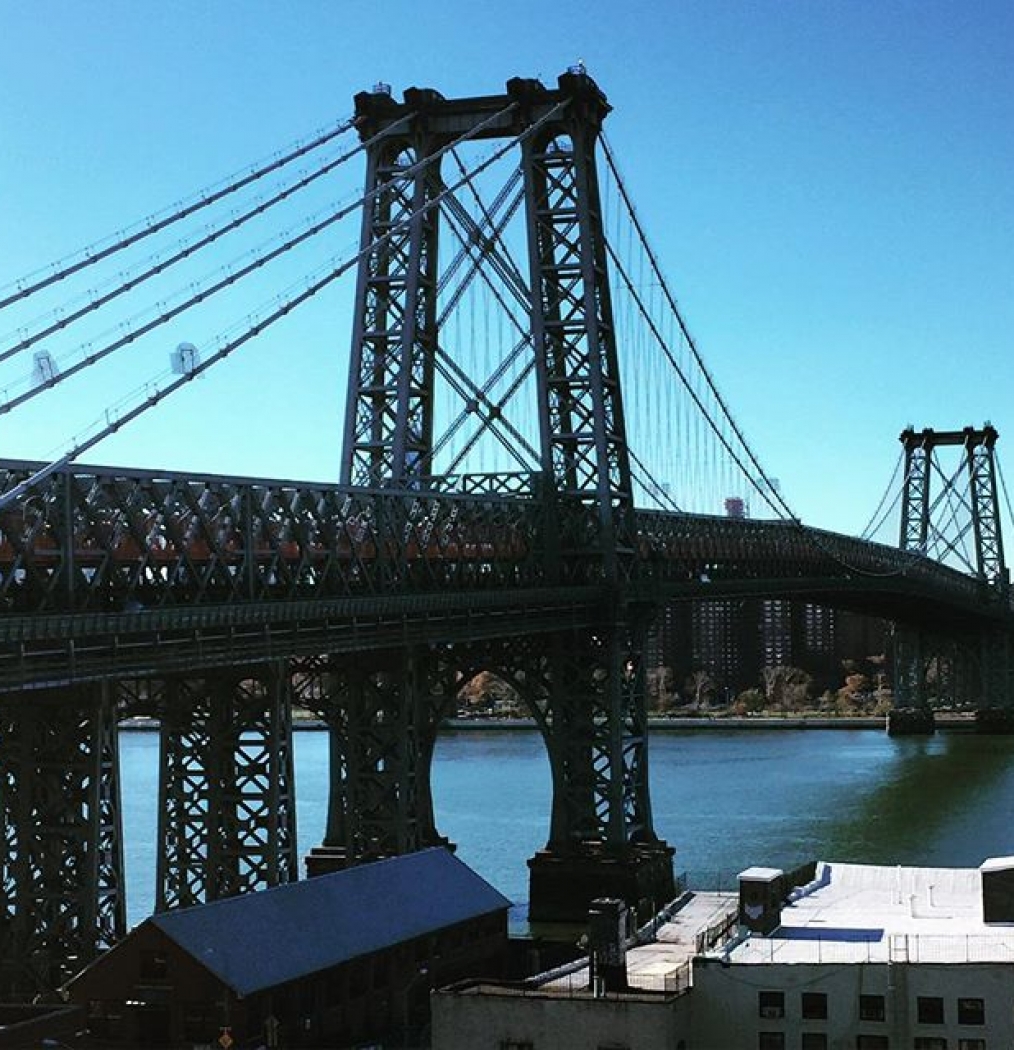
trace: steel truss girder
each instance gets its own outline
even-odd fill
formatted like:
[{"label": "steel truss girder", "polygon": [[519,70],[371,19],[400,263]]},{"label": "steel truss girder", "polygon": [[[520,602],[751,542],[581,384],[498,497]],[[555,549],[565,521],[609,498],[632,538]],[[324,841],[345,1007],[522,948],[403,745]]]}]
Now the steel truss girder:
[{"label": "steel truss girder", "polygon": [[420,484],[430,473],[433,432],[433,384],[437,331],[436,315],[438,214],[436,207],[428,207],[441,191],[438,161],[416,167],[431,151],[431,141],[419,130],[383,137],[368,149],[366,193],[357,286],[341,477],[343,483],[371,486]]},{"label": "steel truss girder", "polygon": [[[532,499],[487,491],[474,495],[379,491],[352,487],[113,471],[75,466],[54,473],[23,503],[0,512],[0,607],[8,612],[30,614],[71,611],[107,613],[297,599],[389,594],[393,591],[455,591],[489,583],[542,582],[542,565],[532,552],[539,525],[539,509]],[[32,474],[34,464],[0,464],[0,491]]]},{"label": "steel truss girder", "polygon": [[303,662],[300,677],[299,701],[326,720],[330,736],[329,810],[323,846],[319,853],[329,855],[338,865],[349,865],[410,852],[446,841],[436,831],[429,774],[438,726],[453,702],[453,675],[438,650],[410,646],[403,649],[359,654],[356,658]]},{"label": "steel truss girder", "polygon": [[0,996],[51,991],[126,933],[115,695],[109,683],[97,685],[73,686],[13,698],[0,707],[0,803],[4,832],[0,847]]},{"label": "steel truss girder", "polygon": [[294,880],[298,876],[289,673],[286,663],[276,663],[243,670],[227,670],[197,679],[181,678],[166,681],[162,707],[159,840],[160,848],[156,877],[156,910],[194,905]]}]

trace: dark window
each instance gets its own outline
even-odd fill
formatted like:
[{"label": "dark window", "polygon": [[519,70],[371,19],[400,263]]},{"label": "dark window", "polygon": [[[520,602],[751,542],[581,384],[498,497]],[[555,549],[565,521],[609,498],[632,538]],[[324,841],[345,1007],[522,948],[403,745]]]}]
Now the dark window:
[{"label": "dark window", "polygon": [[502,1040],[499,1045],[500,1050],[534,1050],[534,1042],[528,1041]]},{"label": "dark window", "polygon": [[780,991],[758,991],[758,1009],[760,1017],[769,1019],[785,1017],[784,998],[784,993]]},{"label": "dark window", "polygon": [[827,998],[825,993],[805,992],[801,994],[801,1015],[803,1019],[817,1019],[821,1020],[827,1018]]},{"label": "dark window", "polygon": [[879,995],[860,995],[859,1002],[859,1015],[861,1020],[868,1021],[881,1021],[885,1020],[885,1000],[883,996]]},{"label": "dark window", "polygon": [[979,1038],[960,1038],[958,1041],[958,1050],[986,1050],[986,1043],[985,1039]]},{"label": "dark window", "polygon": [[914,1041],[914,1050],[947,1050],[947,1042],[946,1038],[940,1037],[924,1037],[916,1037]]},{"label": "dark window", "polygon": [[944,1008],[943,999],[939,997],[917,997],[917,1021],[922,1024],[944,1024]]},{"label": "dark window", "polygon": [[826,1033],[820,1032],[808,1032],[802,1034],[801,1041],[801,1050],[827,1050],[828,1046],[828,1039]]},{"label": "dark window", "polygon": [[142,957],[140,969],[140,975],[143,979],[154,980],[160,980],[167,977],[168,963],[166,955],[159,953],[146,953]]},{"label": "dark window", "polygon": [[964,1025],[984,1025],[984,1000],[979,998],[959,998],[957,1002],[958,1023]]},{"label": "dark window", "polygon": [[785,1034],[782,1032],[760,1032],[758,1039],[758,1050],[785,1050]]},{"label": "dark window", "polygon": [[857,1050],[890,1050],[890,1044],[887,1036],[878,1034],[858,1034],[856,1042],[856,1046]]}]

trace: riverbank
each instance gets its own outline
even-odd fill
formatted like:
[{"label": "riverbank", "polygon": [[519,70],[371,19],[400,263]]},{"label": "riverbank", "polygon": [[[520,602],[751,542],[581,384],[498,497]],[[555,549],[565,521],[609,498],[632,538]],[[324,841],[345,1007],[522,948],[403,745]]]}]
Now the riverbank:
[{"label": "riverbank", "polygon": [[[648,717],[648,729],[653,732],[665,732],[695,730],[854,730],[863,729],[885,731],[887,722],[883,716],[831,716],[815,714],[795,716],[749,716],[743,717],[716,715],[700,717]],[[456,731],[536,731],[538,723],[532,718],[481,718],[448,718],[442,724],[443,729]],[[936,729],[944,731],[971,732],[975,731],[975,716],[971,713],[937,712],[935,716]],[[119,728],[129,731],[153,731],[159,728],[158,719],[139,717],[122,721]],[[293,728],[297,730],[324,730],[327,725],[319,719],[311,717],[293,717]]]}]

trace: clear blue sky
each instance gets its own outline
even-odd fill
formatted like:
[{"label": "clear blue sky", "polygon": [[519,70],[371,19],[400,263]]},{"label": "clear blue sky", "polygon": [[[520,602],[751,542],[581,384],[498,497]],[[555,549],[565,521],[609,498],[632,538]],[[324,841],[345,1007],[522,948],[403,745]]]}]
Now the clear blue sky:
[{"label": "clear blue sky", "polygon": [[[615,107],[606,127],[636,203],[704,355],[748,436],[804,521],[845,531],[861,529],[890,474],[904,425],[957,427],[990,419],[1001,431],[1001,449],[1014,446],[1014,10],[1011,0],[879,2],[535,2],[309,2],[0,2],[0,285],[125,226],[351,112],[351,95],[383,79],[395,87],[434,86],[448,96],[499,92],[509,76],[540,76],[549,84],[571,63],[582,58]],[[336,301],[332,310],[225,364],[177,402],[87,455],[90,461],[331,480],[337,476],[349,335],[347,305]],[[77,404],[65,400],[0,420],[0,456],[41,456],[73,434]],[[104,409],[103,388],[90,384],[87,420]]]}]

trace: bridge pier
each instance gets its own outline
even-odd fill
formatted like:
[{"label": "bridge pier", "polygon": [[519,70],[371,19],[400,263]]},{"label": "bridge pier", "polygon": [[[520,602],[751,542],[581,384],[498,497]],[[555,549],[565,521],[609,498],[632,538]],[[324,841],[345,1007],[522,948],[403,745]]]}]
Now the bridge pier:
[{"label": "bridge pier", "polygon": [[317,682],[308,686],[305,700],[328,724],[330,748],[329,806],[324,842],[305,858],[308,874],[315,875],[352,865],[414,851],[432,845],[447,844],[436,832],[430,784],[430,767],[438,726],[448,695],[435,690],[436,659],[425,647],[360,653],[353,659],[334,659],[316,670]]},{"label": "bridge pier", "polygon": [[17,694],[0,704],[0,804],[4,833],[0,846],[0,999],[51,991],[126,932],[114,686],[108,682]]},{"label": "bridge pier", "polygon": [[188,906],[292,881],[298,876],[296,845],[289,672],[285,662],[250,669],[232,669],[199,678],[177,678],[165,682],[161,718],[159,840],[161,844],[157,866],[156,911]]},{"label": "bridge pier", "polygon": [[639,615],[603,626],[590,635],[574,631],[548,638],[536,666],[526,669],[527,698],[542,731],[551,764],[553,791],[551,824],[548,845],[529,861],[531,921],[583,921],[591,900],[602,895],[617,896],[646,910],[673,897],[672,849],[656,837],[652,825],[649,792],[643,654],[646,621]]},{"label": "bridge pier", "polygon": [[895,709],[889,718],[889,731],[906,733],[933,732],[933,706],[975,705],[980,731],[1009,731],[1014,725],[1014,669],[1009,636],[1005,630],[988,628],[974,634],[946,636],[916,628],[897,627],[893,637],[895,689]]}]

